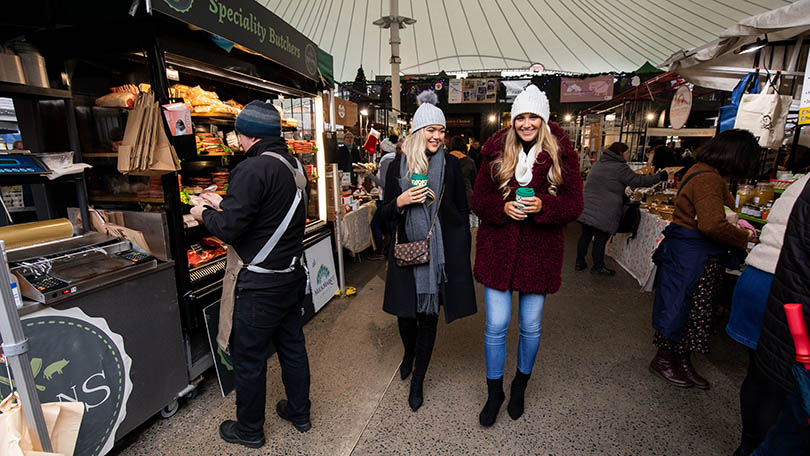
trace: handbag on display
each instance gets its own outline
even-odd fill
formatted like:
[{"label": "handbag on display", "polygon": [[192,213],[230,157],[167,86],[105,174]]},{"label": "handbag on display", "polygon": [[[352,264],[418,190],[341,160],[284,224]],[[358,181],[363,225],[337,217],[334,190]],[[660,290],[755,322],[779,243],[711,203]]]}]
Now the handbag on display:
[{"label": "handbag on display", "polygon": [[430,228],[426,239],[407,243],[398,243],[398,236],[399,228],[396,229],[394,251],[394,255],[397,265],[401,267],[419,265],[428,263],[430,259],[430,241],[435,224],[440,208],[444,193],[444,185],[439,198],[438,205],[434,214]]},{"label": "handbag on display", "polygon": [[781,73],[777,73],[773,80],[769,82],[767,92],[758,94],[746,94],[742,96],[736,118],[734,128],[750,130],[758,140],[760,146],[764,148],[779,148],[784,140],[785,128],[787,116],[793,97],[789,95],[780,95],[776,90],[776,83]]},{"label": "handbag on display", "polygon": [[734,128],[740,102],[742,97],[745,93],[756,94],[760,93],[759,69],[755,71],[747,73],[737,84],[732,92],[731,104],[721,107],[719,114],[719,129],[718,133],[729,129]]}]

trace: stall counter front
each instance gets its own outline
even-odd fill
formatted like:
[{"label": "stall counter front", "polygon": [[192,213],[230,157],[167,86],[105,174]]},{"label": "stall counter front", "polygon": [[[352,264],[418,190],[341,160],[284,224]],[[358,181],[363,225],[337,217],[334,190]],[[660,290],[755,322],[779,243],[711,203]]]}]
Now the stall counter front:
[{"label": "stall counter front", "polygon": [[657,215],[653,214],[643,208],[640,212],[640,222],[635,238],[630,239],[631,233],[619,233],[614,235],[609,242],[606,249],[606,254],[610,256],[632,276],[637,280],[643,291],[651,291],[655,277],[656,267],[652,260],[652,254],[663,239],[663,230],[668,226],[670,222]]}]

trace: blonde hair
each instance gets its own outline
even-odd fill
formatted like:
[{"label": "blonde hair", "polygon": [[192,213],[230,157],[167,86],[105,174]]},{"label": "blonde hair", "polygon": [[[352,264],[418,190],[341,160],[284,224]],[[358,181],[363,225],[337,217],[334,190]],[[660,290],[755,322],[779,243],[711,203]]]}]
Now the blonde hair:
[{"label": "blonde hair", "polygon": [[402,152],[407,159],[410,174],[428,174],[429,161],[426,153],[427,145],[427,140],[423,131],[420,129],[408,135],[404,140],[402,147]]},{"label": "blonde hair", "polygon": [[[509,184],[515,173],[519,155],[523,148],[522,144],[515,131],[514,125],[508,130],[502,153],[494,162],[492,167],[493,177],[505,200],[511,192]],[[549,169],[547,177],[550,183],[549,193],[556,196],[558,187],[563,183],[558,143],[555,136],[547,130],[545,120],[542,120],[538,133],[537,144],[551,157],[552,165]]]}]

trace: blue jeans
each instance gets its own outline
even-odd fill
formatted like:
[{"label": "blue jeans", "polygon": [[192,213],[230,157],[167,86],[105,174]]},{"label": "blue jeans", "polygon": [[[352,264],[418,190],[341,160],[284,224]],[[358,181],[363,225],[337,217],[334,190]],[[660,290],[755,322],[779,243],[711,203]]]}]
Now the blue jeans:
[{"label": "blue jeans", "polygon": [[732,299],[731,312],[726,331],[728,335],[738,342],[752,349],[756,350],[768,297],[774,277],[773,274],[763,271],[749,265],[745,269],[737,282]]},{"label": "blue jeans", "polygon": [[[486,320],[485,341],[486,374],[488,379],[497,379],[503,377],[506,354],[506,334],[509,326],[511,314],[512,290],[501,291],[485,287]],[[517,367],[523,374],[531,374],[539,347],[541,332],[541,321],[545,295],[519,293],[519,324],[520,334],[518,346]]]}]

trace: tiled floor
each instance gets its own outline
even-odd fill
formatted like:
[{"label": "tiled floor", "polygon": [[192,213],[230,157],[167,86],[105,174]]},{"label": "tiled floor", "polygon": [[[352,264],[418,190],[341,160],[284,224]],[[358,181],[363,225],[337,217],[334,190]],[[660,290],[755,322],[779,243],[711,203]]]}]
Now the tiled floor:
[{"label": "tiled floor", "polygon": [[[482,288],[478,288],[479,314],[447,325],[440,322],[439,334],[425,386],[425,405],[415,414],[407,406],[408,383],[399,380],[397,369],[402,353],[394,317],[380,311],[385,278],[383,262],[348,263],[347,278],[359,291],[357,297],[334,300],[305,327],[312,373],[312,431],[302,435],[274,415],[274,404],[282,395],[279,367],[275,357],[269,362],[266,434],[269,443],[259,451],[224,443],[217,435],[218,423],[235,415],[234,397],[222,398],[214,378],[203,382],[198,398],[184,403],[177,415],[167,420],[153,419],[120,442],[115,451],[122,455],[197,455],[253,454],[362,455],[390,454],[651,455],[728,455],[734,451],[739,433],[738,392],[745,370],[746,352],[718,329],[709,356],[695,356],[695,366],[714,384],[710,391],[674,388],[649,373],[646,366],[654,352],[650,325],[651,295],[640,293],[637,282],[622,271],[614,278],[593,277],[587,272],[573,272],[573,255],[576,227],[569,231],[562,291],[548,298],[543,317],[543,336],[537,363],[527,391],[526,412],[519,421],[512,421],[503,408],[495,426],[485,430],[476,421],[486,395],[483,350],[484,309]],[[508,337],[506,390],[514,372],[517,336],[516,311]]]}]

